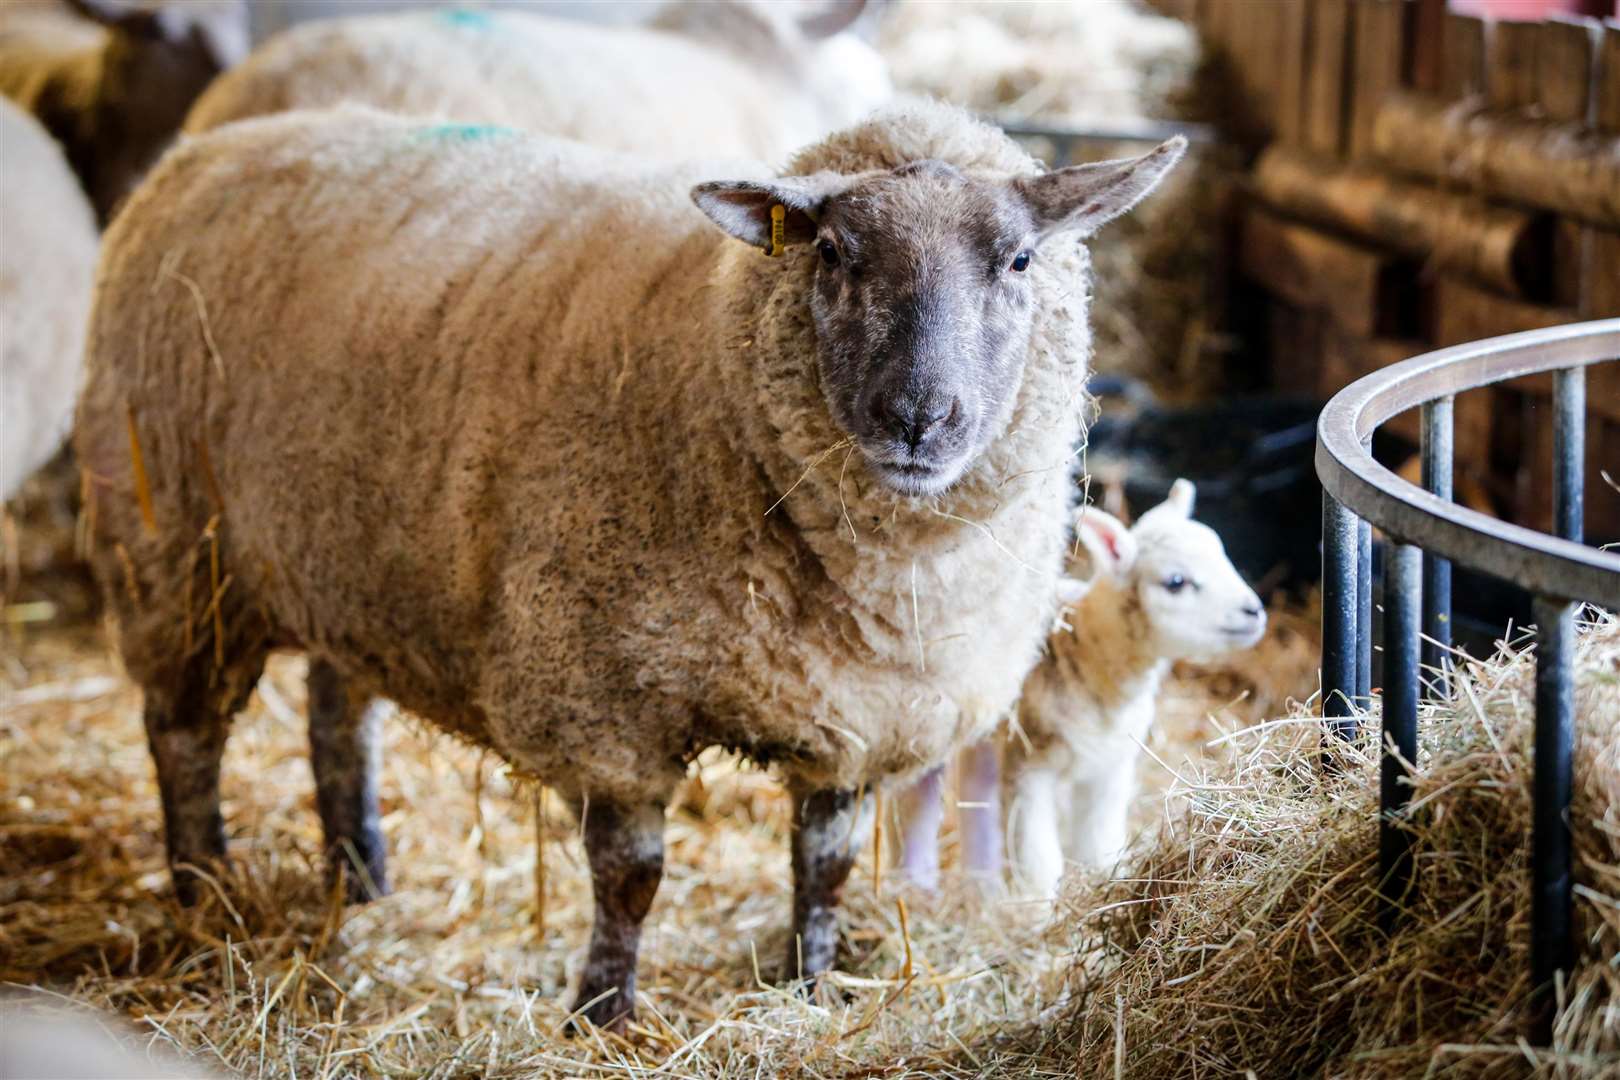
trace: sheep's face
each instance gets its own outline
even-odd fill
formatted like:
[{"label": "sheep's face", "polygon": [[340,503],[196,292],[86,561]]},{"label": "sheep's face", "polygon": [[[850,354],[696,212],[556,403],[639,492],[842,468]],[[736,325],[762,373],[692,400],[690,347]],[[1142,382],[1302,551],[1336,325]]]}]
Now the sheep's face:
[{"label": "sheep's face", "polygon": [[1253,646],[1263,634],[1266,622],[1263,606],[1227,557],[1220,536],[1207,526],[1190,519],[1195,493],[1192,483],[1178,479],[1165,502],[1145,513],[1130,530],[1106,512],[1088,506],[1076,521],[1077,535],[1097,574],[1112,579],[1116,586],[1135,595],[1149,637],[1145,643],[1154,656],[1175,660],[1207,660]]},{"label": "sheep's face", "polygon": [[1183,519],[1172,527],[1138,529],[1139,552],[1133,575],[1135,590],[1155,642],[1155,653],[1169,659],[1208,660],[1253,646],[1263,634],[1266,623],[1264,607],[1227,558],[1220,537],[1204,524]]},{"label": "sheep's face", "polygon": [[[833,422],[860,448],[872,472],[893,491],[912,496],[938,495],[958,480],[1005,428],[1022,376],[1038,302],[1040,246],[1058,235],[1086,232],[1139,200],[1180,155],[1175,141],[1138,160],[1076,167],[1029,178],[972,177],[941,161],[914,162],[893,170],[852,176],[824,174],[759,183],[704,184],[692,192],[696,203],[726,232],[771,251],[779,242],[785,257],[813,260],[813,282],[806,300],[815,328],[819,382]],[[782,207],[773,237],[772,207]]]}]

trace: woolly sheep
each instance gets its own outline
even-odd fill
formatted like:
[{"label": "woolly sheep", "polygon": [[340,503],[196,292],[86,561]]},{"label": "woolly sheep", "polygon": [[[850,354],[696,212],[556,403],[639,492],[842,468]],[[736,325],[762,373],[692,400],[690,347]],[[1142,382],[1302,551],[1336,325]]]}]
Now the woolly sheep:
[{"label": "woolly sheep", "polygon": [[[776,766],[795,799],[793,939],[787,972],[815,976],[834,961],[836,897],[870,822],[873,785],[919,772],[986,731],[1015,698],[1052,613],[1087,356],[1085,234],[1139,200],[1182,153],[1174,142],[1139,159],[1044,173],[1003,134],[948,106],[919,104],[889,112],[801,151],[783,177],[755,164],[742,180],[714,181],[709,165],[659,166],[556,139],[491,128],[426,124],[355,107],[250,120],[180,144],[137,192],[106,237],[76,447],[94,479],[95,558],[128,672],[142,685],[173,867],[224,856],[217,778],[228,718],[251,690],[268,649],[289,644],[309,651],[317,787],[329,851],[355,852],[364,876],[385,882],[363,705],[381,694],[555,787],[581,811],[597,915],[577,1001],[595,1023],[621,1021],[633,1009],[636,942],[661,874],[664,806],[695,753],[720,744]],[[767,258],[778,205],[784,254]]]},{"label": "woolly sheep", "polygon": [[230,121],[275,112],[352,102],[412,115],[508,126],[578,139],[594,145],[672,159],[711,155],[776,161],[802,145],[861,117],[891,96],[884,62],[870,46],[843,31],[863,9],[863,0],[845,0],[799,22],[783,13],[789,7],[778,3],[686,0],[669,6],[647,26],[606,26],[510,10],[389,13],[307,23],[274,37],[205,94],[186,123],[188,132],[207,131]]},{"label": "woolly sheep", "polygon": [[10,499],[27,476],[53,456],[67,435],[79,382],[97,247],[95,217],[56,143],[37,122],[6,100],[0,102],[0,238],[0,387],[0,499]]},{"label": "woolly sheep", "polygon": [[[1047,654],[1026,681],[1017,711],[1017,728],[1004,736],[1005,778],[999,779],[997,747],[988,741],[963,753],[961,767],[963,861],[968,872],[993,878],[1000,876],[1003,797],[1015,880],[1033,896],[1053,897],[1067,857],[1083,865],[1107,870],[1123,853],[1140,749],[1155,716],[1157,696],[1172,660],[1207,660],[1252,646],[1265,630],[1264,608],[1228,560],[1218,534],[1190,518],[1195,491],[1190,481],[1178,480],[1166,501],[1148,512],[1130,529],[1094,506],[1081,509],[1076,534],[1094,569],[1088,582],[1062,581],[1057,588],[1066,610],[1047,642]],[[911,792],[902,863],[910,879],[928,888],[937,882],[938,770]]]},{"label": "woolly sheep", "polygon": [[176,133],[193,102],[212,78],[248,52],[247,9],[242,0],[190,0],[152,6],[105,0],[7,0],[0,8],[0,93],[35,115],[62,145],[103,223]]}]

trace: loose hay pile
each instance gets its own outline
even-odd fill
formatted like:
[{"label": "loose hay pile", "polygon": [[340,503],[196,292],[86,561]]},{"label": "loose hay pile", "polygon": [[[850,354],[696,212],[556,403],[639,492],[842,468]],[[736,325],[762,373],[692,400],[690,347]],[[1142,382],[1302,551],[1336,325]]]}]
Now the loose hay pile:
[{"label": "loose hay pile", "polygon": [[[851,948],[832,992],[812,1003],[775,987],[789,914],[786,800],[768,777],[724,759],[709,760],[672,810],[665,877],[648,922],[642,970],[643,1019],[634,1038],[558,1039],[590,924],[589,882],[568,815],[547,807],[544,932],[536,930],[533,804],[510,784],[495,760],[403,721],[389,724],[381,798],[397,894],[368,906],[335,909],[321,885],[320,841],[304,736],[302,662],[276,660],[230,742],[224,773],[225,810],[235,870],[194,912],[175,906],[164,865],[158,804],[137,699],[95,631],[27,626],[0,647],[0,983],[48,989],[79,1003],[114,1010],[217,1071],[270,1076],[640,1076],[662,1067],[674,1076],[972,1076],[997,1067],[993,1033],[1060,1008],[1072,957],[1051,949],[1034,908],[990,902],[950,886],[939,900],[904,894],[865,857],[846,894],[844,922]],[[1172,717],[1150,746],[1176,769],[1206,741],[1312,689],[1315,644],[1309,616],[1273,612],[1274,635],[1241,668],[1183,671],[1170,683]],[[1148,788],[1161,791],[1168,774],[1147,760]],[[1141,819],[1153,817],[1157,795],[1146,795]]]},{"label": "loose hay pile", "polygon": [[1067,897],[1066,943],[1083,958],[1072,976],[1076,1000],[1061,1019],[1016,1041],[1030,1068],[1054,1068],[1079,1077],[1307,1076],[1356,1077],[1481,1076],[1620,1076],[1620,620],[1601,616],[1581,638],[1578,655],[1576,793],[1573,814],[1579,966],[1563,992],[1554,1053],[1532,1050],[1519,1038],[1527,1030],[1531,733],[1535,673],[1531,653],[1508,647],[1487,662],[1469,663],[1462,695],[1424,713],[1414,801],[1417,880],[1404,925],[1390,939],[1377,929],[1375,903],[1378,785],[1373,742],[1345,755],[1350,774],[1330,781],[1318,769],[1318,722],[1304,717],[1254,729],[1230,741],[1243,748],[1236,765],[1187,783],[1185,812],[1151,849],[1131,880],[1085,883]]}]

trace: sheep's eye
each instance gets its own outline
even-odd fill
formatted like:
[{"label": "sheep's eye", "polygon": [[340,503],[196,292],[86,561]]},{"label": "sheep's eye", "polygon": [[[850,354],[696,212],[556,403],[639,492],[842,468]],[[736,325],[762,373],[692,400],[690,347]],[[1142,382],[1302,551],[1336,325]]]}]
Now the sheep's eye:
[{"label": "sheep's eye", "polygon": [[835,245],[830,241],[823,239],[818,242],[817,249],[824,264],[829,267],[834,267],[838,265],[840,260],[838,251]]},{"label": "sheep's eye", "polygon": [[1183,575],[1179,574],[1172,574],[1163,581],[1163,587],[1172,594],[1181,592],[1189,583]]},{"label": "sheep's eye", "polygon": [[1009,269],[1014,272],[1023,272],[1027,270],[1032,260],[1032,252],[1026,250],[1018,253],[1010,264]]}]

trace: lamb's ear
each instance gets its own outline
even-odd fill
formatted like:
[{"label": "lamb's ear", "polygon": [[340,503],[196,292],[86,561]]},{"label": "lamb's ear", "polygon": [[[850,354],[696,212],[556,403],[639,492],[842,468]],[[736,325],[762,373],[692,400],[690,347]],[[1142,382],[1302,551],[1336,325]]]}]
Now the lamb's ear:
[{"label": "lamb's ear", "polygon": [[1066,576],[1060,576],[1057,585],[1057,595],[1060,605],[1066,607],[1076,604],[1089,592],[1090,586],[1089,582]]},{"label": "lamb's ear", "polygon": [[1090,555],[1095,572],[1122,577],[1134,564],[1138,549],[1136,538],[1120,520],[1107,512],[1089,506],[1082,509],[1076,521],[1077,538]]},{"label": "lamb's ear", "polygon": [[1110,220],[1128,211],[1154,188],[1183,155],[1188,142],[1179,134],[1142,157],[1079,165],[1015,181],[1015,187],[1034,216],[1037,232],[1042,236],[1071,231],[1088,234]]},{"label": "lamb's ear", "polygon": [[1194,483],[1184,478],[1178,478],[1172,485],[1166,500],[1166,505],[1173,507],[1182,517],[1191,518],[1194,506],[1196,494],[1196,489]]},{"label": "lamb's ear", "polygon": [[825,0],[816,11],[800,17],[797,21],[800,32],[810,41],[831,37],[848,29],[858,20],[867,8],[867,0]]},{"label": "lamb's ear", "polygon": [[771,251],[772,207],[780,204],[785,210],[783,243],[790,244],[809,242],[816,235],[816,221],[826,200],[847,189],[854,178],[835,173],[820,173],[803,177],[787,177],[769,181],[717,181],[696,185],[691,192],[692,201],[720,228],[740,241]]}]

